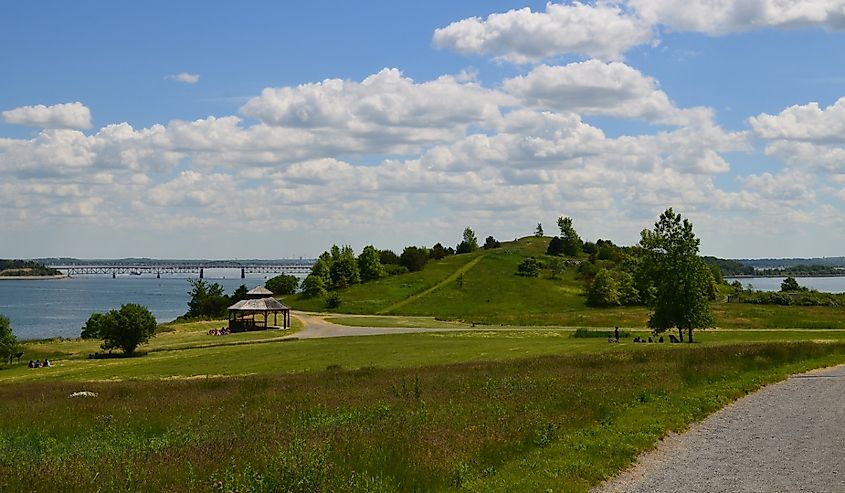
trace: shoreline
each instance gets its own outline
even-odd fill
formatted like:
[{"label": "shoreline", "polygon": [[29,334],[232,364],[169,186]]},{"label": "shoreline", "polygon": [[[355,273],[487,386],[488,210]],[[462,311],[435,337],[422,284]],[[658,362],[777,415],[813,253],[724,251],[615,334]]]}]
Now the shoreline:
[{"label": "shoreline", "polygon": [[49,280],[66,279],[70,279],[70,275],[60,274],[62,275],[42,276],[0,276],[0,281],[9,280]]}]

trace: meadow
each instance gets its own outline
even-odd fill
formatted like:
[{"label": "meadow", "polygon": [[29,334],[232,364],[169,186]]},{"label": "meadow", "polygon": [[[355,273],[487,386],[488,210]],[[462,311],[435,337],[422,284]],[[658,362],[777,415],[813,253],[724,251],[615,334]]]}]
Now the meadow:
[{"label": "meadow", "polygon": [[[839,308],[713,303],[718,328],[696,332],[696,344],[632,343],[634,336],[649,337],[645,307],[591,308],[585,305],[582,282],[573,266],[557,277],[526,278],[513,275],[523,258],[543,255],[546,239],[525,238],[496,249],[432,261],[424,270],[343,289],[341,306],[330,312],[321,298],[284,297],[293,308],[326,311],[326,321],[346,326],[432,328],[438,332],[298,340],[303,324],[295,317],[293,329],[213,336],[206,333],[224,320],[165,324],[136,357],[88,359],[99,347],[99,341],[69,340],[28,341],[24,346],[25,359],[51,357],[54,368],[29,370],[24,363],[0,369],[0,491],[62,487],[62,491],[223,491],[230,492],[547,491],[584,491],[620,471],[669,432],[677,432],[748,392],[797,372],[845,362],[845,318]],[[605,333],[617,325],[623,330],[621,343],[608,343]],[[96,397],[70,397],[80,391],[92,392]]]}]

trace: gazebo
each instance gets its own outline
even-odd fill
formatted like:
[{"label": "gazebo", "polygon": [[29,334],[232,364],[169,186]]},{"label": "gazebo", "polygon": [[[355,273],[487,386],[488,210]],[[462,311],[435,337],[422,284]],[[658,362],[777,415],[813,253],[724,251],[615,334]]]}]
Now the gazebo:
[{"label": "gazebo", "polygon": [[[272,297],[265,297],[263,298],[242,300],[228,307],[229,317],[229,328],[231,332],[239,332],[272,328],[278,328],[287,329],[290,325],[290,308],[284,305]],[[280,328],[277,323],[277,314],[282,313],[283,324]],[[273,325],[269,325],[269,315],[273,314]],[[264,316],[258,318],[255,316],[260,314]]]},{"label": "gazebo", "polygon": [[251,290],[246,293],[246,299],[261,299],[271,297],[275,294],[267,288],[261,286],[257,286]]}]

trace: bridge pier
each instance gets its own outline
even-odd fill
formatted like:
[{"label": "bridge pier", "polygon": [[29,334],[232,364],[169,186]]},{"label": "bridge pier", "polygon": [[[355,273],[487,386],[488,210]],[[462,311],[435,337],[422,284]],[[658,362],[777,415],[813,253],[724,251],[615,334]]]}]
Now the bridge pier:
[{"label": "bridge pier", "polygon": [[199,278],[202,279],[204,278],[204,272],[203,268],[200,268],[199,274]]},{"label": "bridge pier", "polygon": [[116,279],[116,274],[113,270],[112,275],[113,280],[115,277]]},{"label": "bridge pier", "polygon": [[161,278],[160,273],[160,271],[157,271],[157,274],[156,278],[159,279]]},{"label": "bridge pier", "polygon": [[240,274],[241,279],[244,279],[245,277],[245,268],[242,267],[241,270],[241,276]]}]

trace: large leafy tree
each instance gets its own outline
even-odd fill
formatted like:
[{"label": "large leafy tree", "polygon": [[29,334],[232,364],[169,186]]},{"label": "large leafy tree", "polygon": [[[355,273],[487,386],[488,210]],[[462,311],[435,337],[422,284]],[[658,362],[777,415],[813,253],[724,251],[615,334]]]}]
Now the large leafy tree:
[{"label": "large leafy tree", "polygon": [[230,304],[230,298],[224,294],[223,287],[217,283],[209,283],[202,279],[188,279],[192,289],[188,293],[191,297],[188,303],[189,310],[186,314],[186,318],[208,317],[212,318],[221,317],[225,315]]},{"label": "large leafy tree", "polygon": [[358,264],[361,281],[364,282],[378,279],[384,275],[384,269],[380,261],[380,257],[379,252],[371,245],[367,245],[358,258]]},{"label": "large leafy tree", "polygon": [[265,283],[265,287],[275,294],[286,295],[295,293],[299,286],[299,279],[293,275],[282,274],[269,279]]},{"label": "large leafy tree", "polygon": [[653,229],[642,230],[640,244],[645,255],[644,268],[653,281],[654,295],[651,304],[652,312],[647,325],[659,333],[674,328],[678,329],[679,334],[683,339],[683,331],[687,332],[689,342],[693,342],[693,329],[712,327],[714,322],[709,305],[709,295],[712,283],[712,273],[698,254],[700,240],[694,235],[692,223],[670,208],[661,214]]},{"label": "large leafy tree", "polygon": [[561,232],[561,249],[563,254],[569,256],[577,256],[582,251],[583,243],[573,226],[572,219],[568,217],[559,217],[557,222]]},{"label": "large leafy tree", "polygon": [[157,325],[155,318],[146,307],[136,304],[125,304],[118,310],[112,310],[104,314],[95,313],[91,315],[83,331],[89,330],[89,336],[91,329],[95,328],[96,336],[102,340],[101,348],[105,350],[120,349],[127,355],[132,354],[139,345],[147,342],[155,333]]},{"label": "large leafy tree", "polygon": [[463,240],[457,245],[456,250],[456,254],[469,253],[476,251],[479,247],[477,238],[475,233],[470,227],[466,227],[463,233]]},{"label": "large leafy tree", "polygon": [[429,254],[427,248],[421,247],[409,246],[404,249],[400,257],[400,264],[406,268],[411,272],[419,271],[424,268],[429,258]]},{"label": "large leafy tree", "polygon": [[330,271],[331,285],[333,289],[344,289],[350,286],[361,282],[359,267],[358,263],[351,246],[346,245],[339,250],[336,245],[332,247],[332,261],[330,267]]},{"label": "large leafy tree", "polygon": [[8,318],[0,314],[0,357],[3,360],[8,360],[9,364],[12,364],[12,359],[19,350],[19,344],[16,337],[12,331],[10,322]]}]

